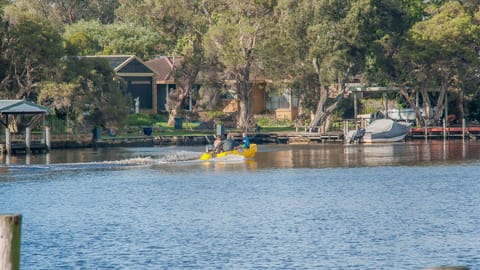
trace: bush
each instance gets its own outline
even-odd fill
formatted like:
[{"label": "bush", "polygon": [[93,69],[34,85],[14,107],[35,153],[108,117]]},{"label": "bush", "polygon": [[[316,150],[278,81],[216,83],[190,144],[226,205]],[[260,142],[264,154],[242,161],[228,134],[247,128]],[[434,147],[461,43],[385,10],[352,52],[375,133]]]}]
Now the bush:
[{"label": "bush", "polygon": [[293,124],[293,122],[287,119],[277,119],[276,117],[272,116],[264,115],[266,116],[262,116],[256,117],[256,121],[257,125],[263,128],[266,127],[291,127]]}]

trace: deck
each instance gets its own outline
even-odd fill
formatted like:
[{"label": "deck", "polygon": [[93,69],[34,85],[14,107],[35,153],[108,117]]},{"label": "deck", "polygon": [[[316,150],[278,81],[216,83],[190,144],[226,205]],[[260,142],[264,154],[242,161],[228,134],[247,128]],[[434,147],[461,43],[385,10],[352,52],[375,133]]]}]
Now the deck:
[{"label": "deck", "polygon": [[447,128],[439,127],[431,127],[423,128],[425,127],[415,128],[411,128],[410,132],[409,137],[413,139],[423,139],[427,138],[436,139],[444,138],[457,139],[467,138],[470,139],[480,139],[480,126],[472,126],[464,128],[458,127],[445,127]]}]

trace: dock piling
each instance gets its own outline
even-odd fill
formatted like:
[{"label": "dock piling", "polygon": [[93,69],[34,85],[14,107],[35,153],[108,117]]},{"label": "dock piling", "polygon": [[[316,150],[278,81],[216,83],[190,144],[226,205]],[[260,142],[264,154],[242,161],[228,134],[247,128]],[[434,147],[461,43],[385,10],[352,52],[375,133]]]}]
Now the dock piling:
[{"label": "dock piling", "polygon": [[7,128],[9,127],[5,128],[5,145],[7,154],[10,155],[12,150],[11,145],[11,136],[9,128]]},{"label": "dock piling", "polygon": [[21,224],[21,215],[17,214],[7,214],[3,215],[0,215],[0,269],[5,270],[16,270],[20,269],[20,246]]},{"label": "dock piling", "polygon": [[31,149],[31,129],[30,127],[26,127],[25,132],[25,143],[26,149],[25,147],[26,153],[29,153]]}]

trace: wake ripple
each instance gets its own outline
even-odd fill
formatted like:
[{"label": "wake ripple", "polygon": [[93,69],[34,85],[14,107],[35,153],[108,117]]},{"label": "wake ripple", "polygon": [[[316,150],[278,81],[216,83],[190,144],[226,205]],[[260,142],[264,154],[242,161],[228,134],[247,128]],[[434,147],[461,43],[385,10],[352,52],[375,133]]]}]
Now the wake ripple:
[{"label": "wake ripple", "polygon": [[119,160],[115,160],[95,162],[73,163],[38,164],[10,165],[0,166],[0,169],[19,172],[47,171],[61,171],[103,169],[127,168],[158,165],[165,164],[186,164],[210,162],[225,163],[233,163],[242,162],[245,160],[243,156],[237,155],[229,155],[219,158],[215,158],[205,161],[199,160],[201,153],[188,151],[177,151],[175,152],[170,152],[159,156],[153,157],[149,156],[145,157],[136,157]]}]

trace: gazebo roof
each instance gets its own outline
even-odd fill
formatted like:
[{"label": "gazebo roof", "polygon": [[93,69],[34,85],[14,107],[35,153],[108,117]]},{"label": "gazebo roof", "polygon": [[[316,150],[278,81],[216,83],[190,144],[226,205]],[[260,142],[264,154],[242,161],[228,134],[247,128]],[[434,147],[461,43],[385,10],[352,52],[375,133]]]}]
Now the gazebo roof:
[{"label": "gazebo roof", "polygon": [[36,104],[32,102],[25,100],[21,99],[23,100],[0,100],[0,114],[46,114],[49,112],[49,108],[41,105]]}]

